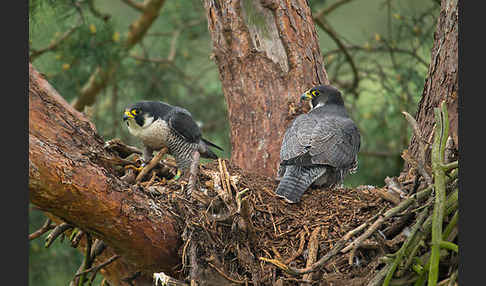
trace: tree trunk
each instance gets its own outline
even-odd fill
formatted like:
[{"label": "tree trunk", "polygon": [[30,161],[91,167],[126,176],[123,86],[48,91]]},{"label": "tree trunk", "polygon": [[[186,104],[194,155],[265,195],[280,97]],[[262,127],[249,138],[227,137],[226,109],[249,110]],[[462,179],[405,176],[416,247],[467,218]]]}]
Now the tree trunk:
[{"label": "tree trunk", "polygon": [[143,271],[139,281],[150,284],[152,271],[173,273],[174,268],[180,261],[177,250],[181,242],[174,218],[163,207],[148,203],[151,198],[117,178],[107,161],[115,156],[103,148],[104,142],[85,116],[77,111],[65,101],[33,67],[29,64],[29,198],[31,202],[47,212],[92,234],[97,238],[103,240],[112,251],[122,257],[105,270],[106,276],[113,285],[121,285],[120,279],[133,275],[137,271]]},{"label": "tree trunk", "polygon": [[299,106],[299,95],[313,85],[329,83],[324,69],[315,28],[307,1],[303,0],[284,1],[262,0],[223,1],[204,0],[208,21],[208,27],[212,38],[214,57],[218,66],[224,94],[227,104],[231,130],[232,162],[246,170],[252,170],[268,176],[275,176],[278,165],[281,141],[289,122],[295,114]]},{"label": "tree trunk", "polygon": [[[431,61],[421,100],[418,107],[418,111],[415,117],[424,140],[432,144],[432,136],[435,119],[434,118],[434,108],[439,106],[441,101],[445,100],[447,104],[450,126],[449,134],[454,141],[454,148],[458,150],[458,100],[459,96],[458,91],[458,0],[443,0],[441,4],[441,9],[436,31],[434,37],[434,44],[432,50]],[[409,149],[409,155],[416,159],[420,158],[419,141],[415,135],[412,138]],[[430,162],[430,148],[426,153],[426,162]],[[409,170],[411,166],[407,165],[405,171]]]}]

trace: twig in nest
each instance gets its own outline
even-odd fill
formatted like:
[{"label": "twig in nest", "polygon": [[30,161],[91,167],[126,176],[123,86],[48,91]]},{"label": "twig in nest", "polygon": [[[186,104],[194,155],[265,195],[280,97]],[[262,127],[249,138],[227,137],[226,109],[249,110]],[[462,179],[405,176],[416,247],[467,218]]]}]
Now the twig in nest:
[{"label": "twig in nest", "polygon": [[133,153],[140,154],[140,156],[143,152],[139,149],[133,146],[127,145],[120,140],[119,138],[115,138],[108,141],[106,141],[103,147],[108,150],[112,150],[116,152],[122,157],[126,157]]},{"label": "twig in nest", "polygon": [[400,203],[400,199],[397,194],[396,196],[394,193],[391,193],[380,188],[376,188],[372,190],[377,193],[383,199],[393,203],[395,205],[399,204]]},{"label": "twig in nest", "polygon": [[199,166],[200,157],[200,153],[196,150],[193,154],[193,158],[192,162],[190,166],[190,171],[188,185],[188,194],[195,193],[195,192],[197,188],[197,182]]},{"label": "twig in nest", "polygon": [[237,193],[236,198],[237,208],[237,212],[239,213],[241,212],[241,208],[242,196],[250,190],[247,188],[246,188],[242,191]]},{"label": "twig in nest", "polygon": [[387,272],[387,274],[384,280],[383,285],[386,286],[389,284],[392,277],[395,271],[399,264],[402,260],[405,254],[405,252],[414,238],[417,232],[422,225],[422,224],[426,217],[428,213],[428,207],[421,212],[421,213],[418,217],[416,222],[412,228],[410,235],[403,244],[402,246],[396,254],[396,257],[395,257],[391,266]]},{"label": "twig in nest", "polygon": [[[308,248],[308,258],[306,263],[306,267],[310,267],[313,263],[314,264],[317,258],[318,250],[319,246],[318,242],[318,238],[321,230],[321,226],[317,226],[312,232],[309,239]],[[303,276],[304,281],[305,280],[312,280],[312,273],[308,273]]]},{"label": "twig in nest", "polygon": [[222,276],[229,281],[234,283],[241,284],[245,284],[246,282],[246,280],[236,280],[230,277],[226,274],[225,274],[223,270],[220,269],[214,265],[210,262],[207,263],[214,269]]},{"label": "twig in nest", "polygon": [[96,239],[94,243],[93,244],[90,255],[91,255],[92,259],[94,259],[98,256],[106,249],[106,245],[102,240]]},{"label": "twig in nest", "polygon": [[168,149],[169,148],[165,147],[158,152],[156,156],[154,156],[150,162],[145,166],[137,176],[135,180],[136,183],[140,182],[143,177],[154,167],[158,164],[158,162],[162,159],[163,155],[167,153]]},{"label": "twig in nest", "polygon": [[302,254],[304,248],[305,242],[305,232],[301,232],[300,235],[300,241],[298,250],[291,257],[286,260],[285,259],[285,264],[288,264],[294,260],[299,256]]},{"label": "twig in nest", "polygon": [[75,277],[86,274],[90,272],[94,272],[93,273],[92,277],[94,277],[99,270],[104,267],[108,265],[116,260],[121,257],[118,255],[113,255],[113,256],[104,262],[101,263],[93,267],[87,269],[83,271],[79,272],[75,274]]},{"label": "twig in nest", "polygon": [[341,238],[328,253],[321,258],[310,266],[305,268],[301,269],[290,267],[283,263],[275,259],[270,259],[262,257],[259,257],[260,260],[271,263],[278,267],[289,274],[294,275],[300,275],[309,273],[317,270],[328,261],[342,250],[348,240],[357,233],[363,230],[368,224],[370,220],[369,221],[350,231]]},{"label": "twig in nest", "polygon": [[153,273],[153,278],[155,285],[156,286],[158,286],[160,280],[161,286],[189,286],[188,284],[182,281],[180,281],[171,277],[167,275],[163,272],[159,272],[161,273]]},{"label": "twig in nest", "polygon": [[66,223],[62,223],[62,224],[57,225],[48,235],[45,240],[46,241],[45,246],[47,248],[51,245],[56,238],[67,230],[72,228],[74,227]]},{"label": "twig in nest", "polygon": [[429,144],[423,137],[416,121],[410,114],[404,111],[402,111],[402,113],[413,129],[413,131],[417,139],[419,145],[420,157],[418,161],[418,167],[417,165],[418,170],[427,182],[428,184],[432,184],[432,179],[431,177],[425,169],[426,163],[425,164],[426,158],[425,160],[426,148],[427,148]]},{"label": "twig in nest", "polygon": [[222,186],[224,191],[227,193],[227,197],[232,199],[232,195],[230,181],[229,177],[230,177],[226,167],[225,161],[220,158],[218,158],[218,164],[220,173],[221,181]]},{"label": "twig in nest", "polygon": [[78,245],[84,233],[82,230],[75,229],[71,235],[70,238],[71,242],[71,246],[75,248],[77,248]]},{"label": "twig in nest", "polygon": [[82,263],[76,273],[74,277],[70,283],[70,286],[83,285],[86,278],[85,274],[82,274],[78,275],[78,273],[80,273],[87,269],[89,269],[92,265],[93,260],[90,254],[91,254],[92,240],[90,233],[86,233],[86,245],[83,262]]},{"label": "twig in nest", "polygon": [[429,187],[411,196],[407,199],[403,201],[397,206],[391,209],[386,212],[375,221],[362,235],[357,238],[346,247],[340,251],[343,253],[352,250],[351,254],[348,261],[351,266],[356,249],[360,246],[360,244],[372,234],[389,218],[394,216],[403,210],[407,208],[414,202],[419,199],[429,195],[432,191],[431,185]]},{"label": "twig in nest", "polygon": [[48,218],[44,223],[42,227],[36,231],[31,234],[29,234],[29,240],[32,240],[37,238],[46,232],[54,228],[54,225],[53,225],[51,220]]},{"label": "twig in nest", "polygon": [[200,269],[197,262],[197,242],[193,242],[189,244],[189,259],[191,270],[190,268],[190,273],[191,285],[197,285],[196,281],[199,276],[200,270]]}]

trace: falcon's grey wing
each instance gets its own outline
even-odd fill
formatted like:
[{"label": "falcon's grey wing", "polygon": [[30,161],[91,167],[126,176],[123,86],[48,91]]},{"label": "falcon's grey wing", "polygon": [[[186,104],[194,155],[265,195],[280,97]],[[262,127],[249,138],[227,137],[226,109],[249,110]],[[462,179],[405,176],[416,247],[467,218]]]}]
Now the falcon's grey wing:
[{"label": "falcon's grey wing", "polygon": [[300,124],[292,126],[294,130],[289,135],[290,139],[285,151],[281,149],[281,153],[282,164],[287,165],[309,166],[314,165],[329,165],[338,168],[348,168],[354,164],[359,149],[360,141],[359,133],[355,125],[351,119],[339,116],[322,116],[310,113],[305,120],[306,124]]},{"label": "falcon's grey wing", "polygon": [[304,155],[309,150],[312,140],[313,133],[313,129],[317,122],[308,114],[302,114],[295,118],[294,120],[285,132],[281,147],[280,154],[281,163],[282,162]]},{"label": "falcon's grey wing", "polygon": [[189,142],[192,143],[199,143],[201,136],[201,132],[199,127],[193,119],[189,112],[181,108],[176,107],[173,111],[168,114],[168,120],[169,125],[177,134],[181,136]]},{"label": "falcon's grey wing", "polygon": [[356,157],[360,147],[360,134],[355,124],[351,119],[344,117],[325,117],[319,122],[314,130],[311,146],[309,152],[313,164],[323,164],[330,165],[339,169],[346,169],[352,166],[356,160]]}]

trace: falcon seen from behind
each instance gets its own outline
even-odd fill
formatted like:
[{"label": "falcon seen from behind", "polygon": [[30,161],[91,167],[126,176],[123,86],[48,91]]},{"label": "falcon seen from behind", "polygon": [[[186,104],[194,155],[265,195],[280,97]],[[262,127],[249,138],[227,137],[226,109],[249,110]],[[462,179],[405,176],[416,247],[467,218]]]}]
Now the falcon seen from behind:
[{"label": "falcon seen from behind", "polygon": [[309,101],[311,109],[308,113],[299,115],[291,124],[285,133],[281,147],[280,156],[281,161],[278,173],[280,181],[275,193],[290,203],[298,203],[303,194],[311,185],[329,188],[341,183],[347,174],[357,169],[357,156],[360,146],[360,134],[357,127],[347,114],[341,94],[337,89],[329,85],[320,85],[310,89],[301,96],[301,100]]}]

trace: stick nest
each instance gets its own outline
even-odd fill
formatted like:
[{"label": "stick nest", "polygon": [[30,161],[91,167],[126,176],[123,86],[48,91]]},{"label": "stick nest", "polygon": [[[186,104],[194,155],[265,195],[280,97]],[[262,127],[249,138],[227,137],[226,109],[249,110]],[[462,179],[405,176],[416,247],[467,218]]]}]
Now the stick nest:
[{"label": "stick nest", "polygon": [[180,248],[181,264],[178,270],[181,275],[176,278],[188,281],[195,280],[200,285],[235,285],[239,284],[272,285],[279,282],[283,285],[296,285],[307,281],[315,285],[363,285],[370,271],[377,265],[377,257],[383,250],[375,243],[371,243],[359,249],[353,264],[348,263],[348,255],[339,254],[330,259],[318,270],[303,276],[293,276],[275,265],[281,263],[283,267],[305,268],[330,251],[337,242],[349,231],[368,221],[392,205],[371,188],[354,189],[341,187],[330,189],[308,189],[298,204],[289,204],[275,196],[276,181],[260,175],[246,172],[221,159],[200,166],[197,186],[193,191],[183,179],[171,181],[167,166],[174,166],[174,162],[169,158],[164,160],[156,167],[139,184],[140,190],[150,195],[157,205],[165,208],[177,218],[184,243]]}]

